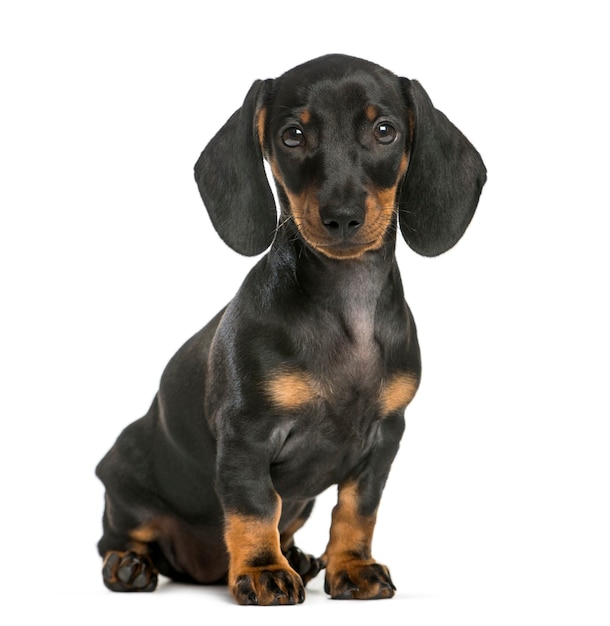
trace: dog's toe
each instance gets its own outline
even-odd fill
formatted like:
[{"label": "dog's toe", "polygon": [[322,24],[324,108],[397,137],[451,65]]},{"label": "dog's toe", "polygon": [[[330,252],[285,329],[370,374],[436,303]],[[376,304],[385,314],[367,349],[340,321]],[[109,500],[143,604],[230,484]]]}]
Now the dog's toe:
[{"label": "dog's toe", "polygon": [[109,552],[105,559],[102,572],[104,583],[109,590],[120,592],[144,591],[149,592],[156,589],[158,578],[158,572],[148,556],[130,552]]}]

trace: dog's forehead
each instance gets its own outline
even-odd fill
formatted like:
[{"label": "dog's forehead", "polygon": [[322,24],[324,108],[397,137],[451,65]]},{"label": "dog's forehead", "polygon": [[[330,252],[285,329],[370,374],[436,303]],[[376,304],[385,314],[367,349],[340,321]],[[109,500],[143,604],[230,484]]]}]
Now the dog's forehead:
[{"label": "dog's forehead", "polygon": [[398,78],[390,71],[374,63],[353,57],[342,55],[328,55],[305,63],[288,71],[277,79],[274,97],[274,103],[279,107],[287,109],[296,109],[305,107],[322,108],[335,108],[343,104],[352,108],[366,106],[370,104],[400,105],[401,99]]}]

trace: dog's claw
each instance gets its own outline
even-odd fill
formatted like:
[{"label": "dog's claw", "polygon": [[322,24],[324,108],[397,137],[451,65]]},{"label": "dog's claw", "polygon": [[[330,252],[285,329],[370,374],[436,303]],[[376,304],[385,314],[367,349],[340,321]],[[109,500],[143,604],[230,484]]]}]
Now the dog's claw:
[{"label": "dog's claw", "polygon": [[250,605],[257,605],[258,603],[258,598],[255,592],[253,591],[248,594],[247,599],[247,604]]}]

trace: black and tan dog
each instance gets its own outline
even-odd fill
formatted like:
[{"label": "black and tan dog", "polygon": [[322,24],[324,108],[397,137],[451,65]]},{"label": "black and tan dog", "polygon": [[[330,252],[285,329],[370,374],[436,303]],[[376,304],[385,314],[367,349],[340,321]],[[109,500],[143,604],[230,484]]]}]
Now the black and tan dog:
[{"label": "black and tan dog", "polygon": [[[306,63],[273,80],[255,81],[241,106],[206,147],[194,169],[199,189],[217,232],[232,249],[249,256],[271,249],[252,269],[233,301],[176,353],[164,372],[158,393],[147,415],[126,428],[96,470],[107,489],[103,536],[99,543],[105,585],[116,591],[153,591],[159,573],[181,581],[204,583],[227,582],[236,601],[243,604],[294,604],[304,601],[304,584],[325,567],[325,589],[332,598],[389,598],[395,591],[387,568],[372,559],[371,545],[378,504],[404,429],[404,411],[416,392],[420,377],[420,357],[414,322],[404,297],[394,253],[398,227],[411,248],[423,255],[438,255],[457,243],[473,216],[487,174],[480,156],[459,130],[433,105],[421,85],[364,60],[333,54]],[[307,520],[317,495],[335,483],[339,487],[327,548],[319,559],[305,554],[294,545],[293,535]],[[280,204],[279,219],[262,160],[269,162]]]}]

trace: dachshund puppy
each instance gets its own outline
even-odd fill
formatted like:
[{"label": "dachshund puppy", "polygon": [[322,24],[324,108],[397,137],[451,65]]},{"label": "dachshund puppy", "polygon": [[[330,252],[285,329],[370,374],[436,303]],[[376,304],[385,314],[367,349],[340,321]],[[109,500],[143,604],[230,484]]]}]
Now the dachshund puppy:
[{"label": "dachshund puppy", "polygon": [[[421,85],[372,63],[343,55],[329,55],[307,62],[274,79],[254,82],[239,108],[204,149],[195,167],[196,182],[215,229],[227,245],[243,255],[256,255],[270,249],[251,270],[234,299],[178,351],[163,373],[159,391],[146,415],[126,428],[96,469],[107,490],[102,536],[98,546],[103,559],[103,581],[113,591],[153,591],[159,573],[181,582],[226,583],[239,604],[296,604],[305,600],[304,584],[325,568],[325,591],[333,598],[390,598],[395,590],[387,567],[374,561],[371,546],[379,502],[404,429],[404,411],[416,392],[420,378],[420,356],[414,321],[405,300],[394,252],[398,228],[409,246],[421,255],[435,256],[451,248],[461,237],[474,214],[486,176],[485,164],[469,141],[432,103]],[[319,559],[296,548],[293,537],[310,515],[316,496],[333,484],[339,487],[327,547]],[[277,189],[278,212],[262,161],[267,160]]]}]

